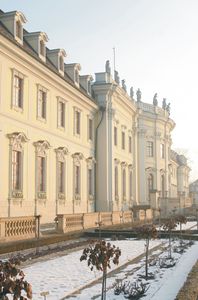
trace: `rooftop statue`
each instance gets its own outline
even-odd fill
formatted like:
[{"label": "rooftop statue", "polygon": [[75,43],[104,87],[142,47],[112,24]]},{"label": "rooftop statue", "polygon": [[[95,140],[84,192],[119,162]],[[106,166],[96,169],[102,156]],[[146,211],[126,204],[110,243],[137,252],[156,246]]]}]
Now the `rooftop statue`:
[{"label": "rooftop statue", "polygon": [[115,70],[114,72],[115,82],[119,85],[120,84],[120,80],[119,76],[118,71]]},{"label": "rooftop statue", "polygon": [[124,78],[122,81],[122,87],[126,93],[127,90],[127,87],[126,86]]},{"label": "rooftop statue", "polygon": [[166,107],[167,112],[170,114],[170,103],[168,103],[168,105]]},{"label": "rooftop statue", "polygon": [[155,93],[153,99],[153,105],[156,106],[158,105],[157,94],[158,93]]},{"label": "rooftop statue", "polygon": [[132,86],[130,89],[130,96],[132,100],[134,96],[134,91]]},{"label": "rooftop statue", "polygon": [[165,111],[167,106],[166,102],[166,98],[163,98],[162,105],[162,107]]},{"label": "rooftop statue", "polygon": [[140,89],[138,87],[137,93],[136,91],[137,98],[137,102],[141,102],[141,98],[142,94]]},{"label": "rooftop statue", "polygon": [[110,64],[109,60],[107,60],[105,65],[105,69],[106,73],[111,74],[111,71]]}]

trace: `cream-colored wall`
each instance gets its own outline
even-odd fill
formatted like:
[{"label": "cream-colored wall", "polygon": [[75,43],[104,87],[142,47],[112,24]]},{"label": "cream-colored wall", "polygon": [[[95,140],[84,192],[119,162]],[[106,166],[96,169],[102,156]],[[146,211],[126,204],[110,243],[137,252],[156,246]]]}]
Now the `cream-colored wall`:
[{"label": "cream-colored wall", "polygon": [[[88,200],[87,189],[87,158],[94,157],[94,142],[88,141],[88,125],[87,120],[89,115],[93,117],[97,110],[96,104],[91,100],[51,71],[23,51],[0,36],[1,49],[0,56],[0,80],[1,92],[0,119],[1,157],[3,157],[1,164],[0,175],[2,179],[0,184],[1,196],[1,216],[12,216],[31,215],[35,213],[35,148],[33,143],[41,140],[45,140],[49,142],[51,148],[47,152],[47,200],[37,200],[37,208],[36,214],[42,214],[41,222],[52,222],[57,212],[60,213],[66,213],[94,211],[94,203]],[[28,142],[24,144],[23,185],[23,200],[21,201],[14,199],[8,201],[9,187],[9,140],[7,135],[15,132],[22,132],[28,137]],[[60,202],[56,208],[56,154],[54,150],[59,147],[66,147],[69,152],[66,158],[66,198],[65,203]],[[12,108],[12,70],[13,68],[24,75],[23,111],[18,111]],[[73,201],[74,196],[73,185],[73,160],[72,153],[82,153],[84,157],[81,162],[81,202]],[[48,90],[47,95],[47,115],[46,122],[37,119],[37,84],[39,84]],[[66,103],[65,130],[60,130],[57,126],[57,96],[65,99]],[[73,123],[74,107],[80,109],[81,113],[81,132],[80,137],[74,135]]]},{"label": "cream-colored wall", "polygon": [[[171,132],[174,127],[173,123],[168,117],[167,112],[161,109],[156,110],[156,108],[151,105],[141,103],[139,111],[138,120],[138,145],[139,147],[137,152],[138,160],[138,167],[139,173],[138,177],[139,189],[140,201],[144,204],[149,204],[149,196],[147,182],[148,175],[151,174],[153,175],[154,181],[153,187],[156,192],[161,192],[161,175],[164,174],[165,178],[165,191],[169,192],[169,167],[170,159],[168,154],[168,150],[171,146],[171,140],[170,136]],[[147,156],[146,149],[147,145],[147,141],[153,141],[153,157]],[[161,158],[160,153],[160,144],[164,144],[165,149],[164,158]]]}]

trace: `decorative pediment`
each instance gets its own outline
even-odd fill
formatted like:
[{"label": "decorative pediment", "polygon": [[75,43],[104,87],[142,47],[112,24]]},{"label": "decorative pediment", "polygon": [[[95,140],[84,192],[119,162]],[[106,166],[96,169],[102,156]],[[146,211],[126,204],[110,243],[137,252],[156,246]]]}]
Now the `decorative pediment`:
[{"label": "decorative pediment", "polygon": [[116,158],[115,157],[114,162],[116,165],[120,164],[120,160]]},{"label": "decorative pediment", "polygon": [[84,155],[82,153],[78,152],[76,154],[75,152],[72,156],[74,160],[74,164],[77,165],[81,164],[80,163],[80,160],[84,159]]},{"label": "decorative pediment", "polygon": [[57,157],[58,161],[60,161],[64,162],[65,160],[65,156],[68,155],[69,152],[67,148],[65,147],[60,147],[56,149],[55,150]]},{"label": "decorative pediment", "polygon": [[127,167],[128,164],[125,162],[121,162],[121,167],[123,168]]},{"label": "decorative pediment", "polygon": [[91,156],[92,157],[88,157],[86,160],[87,164],[89,169],[92,169],[93,167],[93,166],[96,162],[95,158]]},{"label": "decorative pediment", "polygon": [[10,144],[12,145],[12,149],[18,151],[22,151],[23,147],[23,143],[27,142],[28,140],[28,139],[24,133],[22,132],[13,132],[15,133],[7,134],[7,136],[10,140]]},{"label": "decorative pediment", "polygon": [[41,141],[38,141],[32,144],[35,146],[37,155],[42,156],[46,156],[46,154],[47,150],[51,147],[48,141],[44,140],[39,140]]}]

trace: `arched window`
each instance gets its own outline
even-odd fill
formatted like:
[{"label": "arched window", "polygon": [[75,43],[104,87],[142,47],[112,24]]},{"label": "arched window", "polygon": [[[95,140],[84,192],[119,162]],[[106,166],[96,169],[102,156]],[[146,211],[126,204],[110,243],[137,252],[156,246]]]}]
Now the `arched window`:
[{"label": "arched window", "polygon": [[114,174],[115,178],[115,198],[119,197],[118,196],[118,168],[119,167],[115,166],[115,176]]},{"label": "arched window", "polygon": [[126,198],[126,171],[127,170],[123,169],[122,174],[122,185],[123,199]]}]

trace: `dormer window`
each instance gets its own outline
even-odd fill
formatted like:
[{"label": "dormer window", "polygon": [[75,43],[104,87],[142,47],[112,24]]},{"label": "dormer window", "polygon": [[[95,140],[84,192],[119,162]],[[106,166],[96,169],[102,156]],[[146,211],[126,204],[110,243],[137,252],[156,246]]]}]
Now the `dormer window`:
[{"label": "dormer window", "polygon": [[43,32],[27,32],[29,33],[25,33],[24,36],[25,40],[27,41],[37,54],[41,60],[46,61],[46,43],[49,40],[47,34]]},{"label": "dormer window", "polygon": [[79,73],[78,69],[75,69],[75,78],[74,79],[77,84],[79,84]]},{"label": "dormer window", "polygon": [[3,24],[9,31],[14,37],[17,42],[21,44],[23,44],[23,24],[27,21],[25,17],[21,12],[17,11],[11,11],[13,12],[9,12],[1,14],[0,19]]},{"label": "dormer window", "polygon": [[19,21],[16,21],[16,26],[15,24],[16,28],[16,37],[21,40],[22,38],[22,26],[21,21],[17,20]]},{"label": "dormer window", "polygon": [[91,83],[93,79],[94,78],[90,75],[83,75],[81,76],[80,77],[80,85],[84,88],[87,93],[87,94],[91,96]]},{"label": "dormer window", "polygon": [[60,71],[64,72],[64,60],[62,54],[59,58],[59,65]]},{"label": "dormer window", "polygon": [[74,64],[66,64],[65,66],[65,70],[67,74],[72,80],[77,87],[79,87],[79,72],[81,69],[81,68],[80,64],[76,63],[72,63]]},{"label": "dormer window", "polygon": [[64,57],[66,57],[66,53],[64,49],[53,49],[51,50],[47,50],[47,54],[48,58],[51,62],[57,69],[59,73],[63,76],[64,76]]},{"label": "dormer window", "polygon": [[40,55],[45,56],[45,44],[43,40],[40,40]]}]

